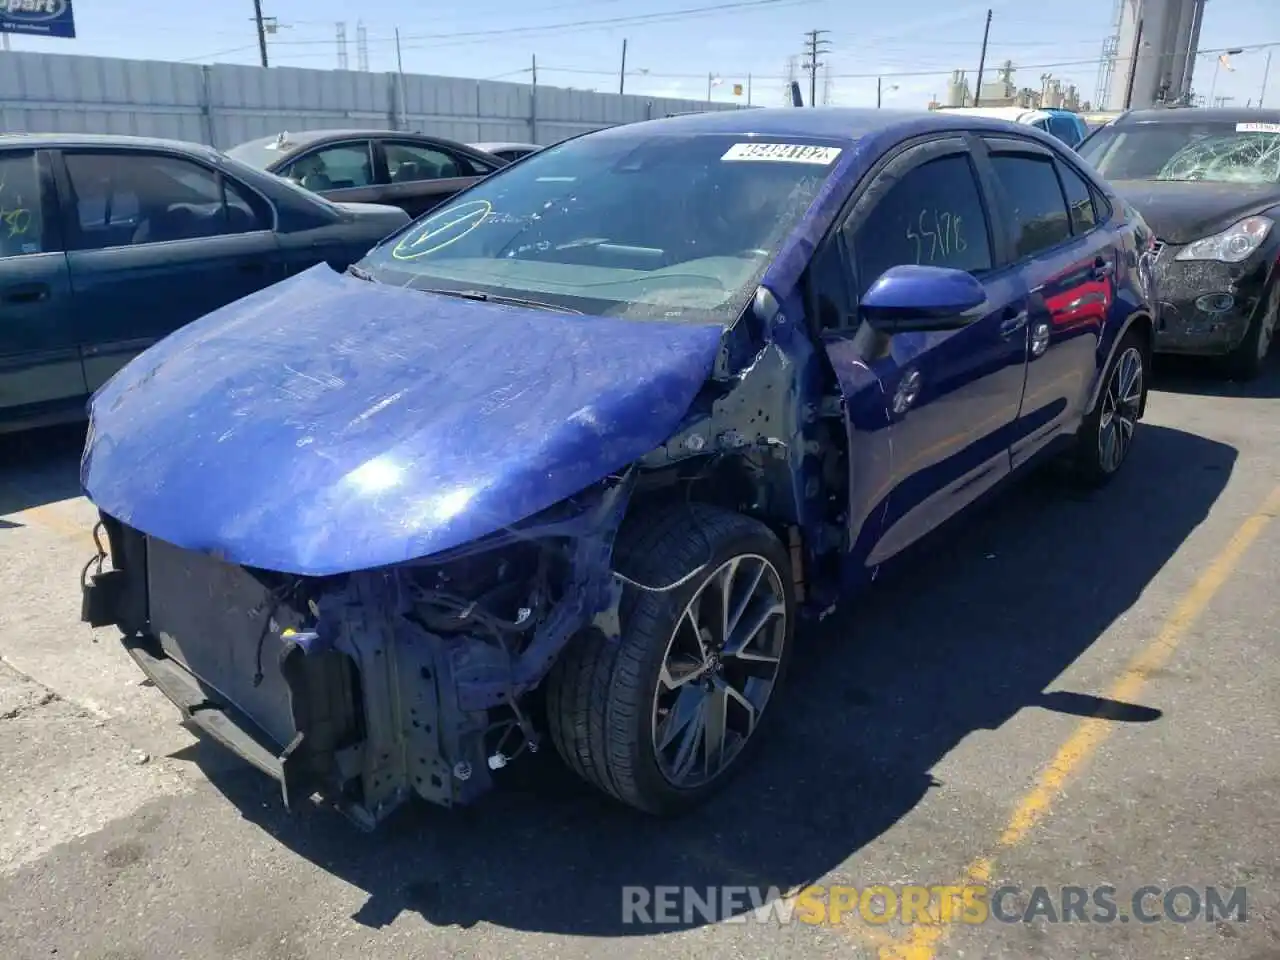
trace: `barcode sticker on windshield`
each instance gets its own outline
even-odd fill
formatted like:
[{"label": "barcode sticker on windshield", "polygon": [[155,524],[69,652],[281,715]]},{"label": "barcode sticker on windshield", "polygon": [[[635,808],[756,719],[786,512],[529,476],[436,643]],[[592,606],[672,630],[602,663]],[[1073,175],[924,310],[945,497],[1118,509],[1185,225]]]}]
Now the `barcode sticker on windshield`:
[{"label": "barcode sticker on windshield", "polygon": [[739,143],[733,145],[722,157],[722,161],[753,161],[803,163],[826,166],[833,162],[842,152],[842,148],[795,144],[765,143]]},{"label": "barcode sticker on windshield", "polygon": [[1266,122],[1242,122],[1236,124],[1235,128],[1236,132],[1255,132],[1280,133],[1280,123]]}]

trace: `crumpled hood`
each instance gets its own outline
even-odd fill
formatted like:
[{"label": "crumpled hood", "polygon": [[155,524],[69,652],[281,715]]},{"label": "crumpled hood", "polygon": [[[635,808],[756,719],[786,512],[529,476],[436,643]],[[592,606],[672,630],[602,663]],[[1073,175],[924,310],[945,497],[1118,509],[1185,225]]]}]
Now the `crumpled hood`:
[{"label": "crumpled hood", "polygon": [[1241,219],[1280,203],[1280,186],[1237,183],[1185,182],[1144,180],[1121,180],[1110,182],[1118,194],[1135,207],[1161,241],[1181,245],[1215,234]]},{"label": "crumpled hood", "polygon": [[149,535],[241,564],[303,575],[326,575],[426,556],[509,526],[627,465],[670,437],[710,372],[720,342],[720,327],[588,317],[473,302],[365,282],[320,266],[229,305],[178,331],[133,360],[94,395],[81,473],[82,487],[98,508]]}]

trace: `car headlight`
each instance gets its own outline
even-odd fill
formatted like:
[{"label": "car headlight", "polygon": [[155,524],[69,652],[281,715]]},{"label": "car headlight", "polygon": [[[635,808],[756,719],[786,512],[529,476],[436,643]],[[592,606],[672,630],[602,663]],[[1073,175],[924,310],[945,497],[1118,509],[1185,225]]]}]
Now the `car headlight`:
[{"label": "car headlight", "polygon": [[1180,251],[1174,259],[1181,261],[1198,260],[1214,260],[1227,263],[1238,263],[1244,261],[1258,249],[1267,236],[1273,224],[1273,220],[1263,216],[1252,216],[1239,221],[1220,233],[1192,242]]}]

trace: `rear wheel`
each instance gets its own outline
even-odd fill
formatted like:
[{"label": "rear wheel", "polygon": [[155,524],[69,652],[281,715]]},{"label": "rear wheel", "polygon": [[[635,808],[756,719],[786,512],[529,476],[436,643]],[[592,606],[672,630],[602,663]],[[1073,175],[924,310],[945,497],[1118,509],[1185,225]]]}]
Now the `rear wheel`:
[{"label": "rear wheel", "polygon": [[1264,303],[1258,310],[1243,341],[1226,359],[1226,373],[1234,380],[1252,380],[1259,376],[1264,368],[1280,317],[1280,279],[1272,282]]},{"label": "rear wheel", "polygon": [[619,572],[645,587],[628,586],[623,605],[621,639],[615,643],[587,633],[575,638],[550,674],[547,692],[548,723],[557,749],[577,775],[633,807],[655,814],[672,814],[696,805],[720,790],[748,762],[759,742],[761,727],[786,672],[793,630],[794,606],[787,552],[774,534],[759,521],[713,507],[695,504],[642,518],[625,529],[615,551]]},{"label": "rear wheel", "polygon": [[1085,486],[1098,487],[1107,483],[1116,475],[1128,456],[1136,433],[1136,425],[1144,407],[1147,390],[1148,356],[1138,335],[1131,331],[1126,333],[1104,375],[1102,392],[1095,408],[1085,419],[1077,436],[1074,464],[1078,478]]}]

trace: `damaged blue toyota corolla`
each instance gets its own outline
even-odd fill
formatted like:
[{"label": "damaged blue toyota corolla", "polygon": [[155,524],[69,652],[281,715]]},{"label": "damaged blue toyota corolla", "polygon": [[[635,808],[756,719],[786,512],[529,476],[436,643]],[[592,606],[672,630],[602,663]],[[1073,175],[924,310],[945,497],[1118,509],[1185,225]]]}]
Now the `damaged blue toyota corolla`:
[{"label": "damaged blue toyota corolla", "polygon": [[620,800],[649,813],[671,813],[707,798],[748,761],[787,665],[797,618],[824,613],[893,557],[1029,463],[1061,454],[1086,483],[1103,484],[1122,466],[1144,408],[1152,331],[1149,230],[1091,169],[1047,134],[1000,121],[917,112],[777,109],[693,115],[607,129],[564,142],[497,173],[388,239],[344,275],[321,266],[205,316],[140,355],[94,395],[81,479],[107,537],[85,574],[83,619],[118,626],[136,663],[192,722],[282,783],[286,803],[320,793],[369,828],[414,794],[445,806],[470,802],[491,786],[492,771],[550,739],[572,770]]}]

